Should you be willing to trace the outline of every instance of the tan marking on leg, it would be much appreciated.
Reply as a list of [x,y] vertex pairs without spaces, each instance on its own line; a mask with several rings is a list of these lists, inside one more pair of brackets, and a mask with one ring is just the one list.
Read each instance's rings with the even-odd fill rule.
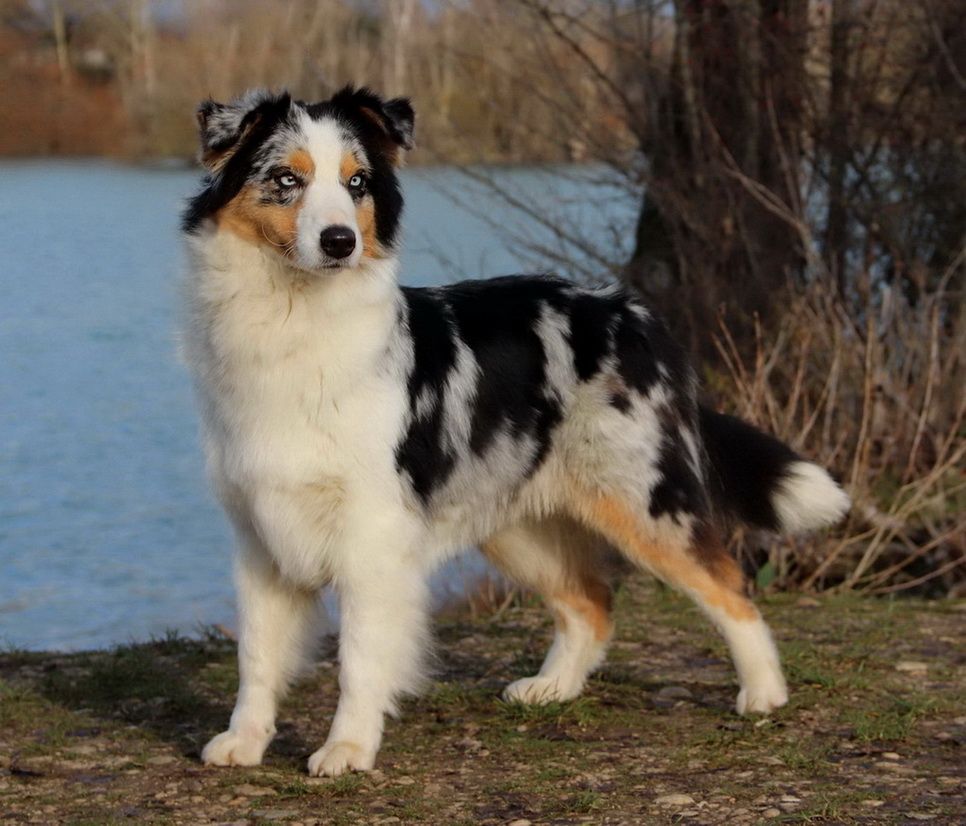
[[604,563],[597,544],[603,545],[602,541],[595,541],[582,525],[571,523],[569,527],[568,541],[556,545],[558,566],[528,564],[518,556],[527,552],[512,544],[491,539],[481,543],[481,551],[495,566],[523,584],[538,591],[550,607],[561,630],[565,630],[567,622],[563,612],[554,608],[554,604],[566,606],[583,617],[592,630],[596,639],[602,642],[609,640],[613,631],[611,613],[613,600],[611,587],[601,574],[599,566]]
[[[598,581],[587,580],[581,583],[585,592],[576,591],[553,594],[552,600],[565,604],[583,617],[593,630],[595,638],[602,643],[609,640],[613,632],[613,624],[611,619],[612,597],[610,588]],[[562,627],[566,627],[566,620],[562,613],[554,611],[558,624]]]
[[717,529],[705,523],[697,524],[692,533],[691,549],[698,562],[708,569],[712,576],[723,583],[732,590],[741,593],[745,593],[745,577],[738,563],[725,546]]
[[661,578],[693,593],[709,606],[722,609],[731,617],[738,620],[753,620],[759,617],[758,611],[750,601],[732,587],[734,583],[719,580],[688,553],[687,545],[659,544],[642,529],[641,522],[629,507],[615,497],[603,495],[578,495],[572,498],[576,514],[589,526],[599,531],[627,555],[645,566]]

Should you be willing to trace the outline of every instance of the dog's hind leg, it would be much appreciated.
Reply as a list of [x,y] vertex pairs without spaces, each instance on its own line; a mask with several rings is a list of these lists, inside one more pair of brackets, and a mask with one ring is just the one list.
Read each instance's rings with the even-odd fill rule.
[[487,557],[513,580],[538,592],[552,611],[556,625],[554,639],[539,673],[513,682],[505,689],[504,697],[509,700],[530,703],[543,703],[573,699],[580,694],[589,675],[603,660],[612,631],[611,612],[611,588],[606,573],[608,558],[613,552],[604,541],[568,518],[556,518],[540,521],[527,521],[503,530],[483,543],[482,550]]
[[712,528],[687,520],[678,523],[669,517],[656,520],[640,516],[628,501],[615,494],[575,492],[571,504],[574,515],[589,527],[600,532],[630,560],[690,596],[718,628],[726,639],[738,674],[740,688],[736,705],[738,713],[766,713],[787,703],[787,689],[772,636],[756,607],[743,593],[743,576],[735,560],[729,555]]
[[252,766],[260,763],[264,752],[274,735],[277,700],[302,665],[306,647],[313,634],[314,620],[318,619],[319,605],[315,591],[296,588],[281,578],[268,554],[253,536],[243,543],[236,561],[236,581],[239,615],[239,639],[238,654],[240,685],[237,699],[228,730],[214,737],[203,749],[202,758],[206,764],[224,766]]

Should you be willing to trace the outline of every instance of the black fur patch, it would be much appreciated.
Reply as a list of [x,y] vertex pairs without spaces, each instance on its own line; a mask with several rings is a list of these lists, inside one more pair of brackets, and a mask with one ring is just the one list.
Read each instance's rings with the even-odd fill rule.
[[770,530],[779,530],[780,523],[771,501],[771,497],[791,463],[799,460],[798,455],[788,446],[736,417],[715,412],[701,405],[699,409],[700,429],[709,461],[709,486],[712,497],[721,510],[753,525]]
[[558,401],[545,397],[546,357],[537,329],[542,303],[561,308],[567,284],[556,279],[518,276],[481,281],[468,281],[446,289],[446,296],[462,339],[473,352],[480,369],[480,373],[472,418],[470,446],[474,453],[481,456],[500,430],[506,427],[513,436],[531,436],[537,440],[539,458],[546,454],[550,433],[562,416]]
[[574,296],[570,309],[570,327],[569,342],[573,351],[574,370],[581,381],[587,381],[599,372],[603,359],[609,354],[611,345],[610,327],[619,314],[626,299],[620,294],[602,296],[589,293],[578,293]]
[[617,372],[628,386],[642,395],[647,395],[655,384],[662,380],[661,367],[666,371],[667,381],[673,392],[678,392],[686,381],[688,372],[684,353],[671,337],[663,322],[652,315],[643,321],[625,306],[621,309],[614,335],[614,352],[617,362]]
[[[432,291],[420,289],[403,289],[408,311],[408,326],[413,343],[414,365],[408,380],[408,394],[412,420],[403,440],[396,449],[396,467],[408,474],[414,490],[425,505],[434,491],[446,482],[455,465],[455,458],[443,444],[443,395],[447,378],[455,363],[456,351],[452,327],[443,304]],[[427,415],[417,416],[417,402],[425,393],[434,396],[434,403]]]

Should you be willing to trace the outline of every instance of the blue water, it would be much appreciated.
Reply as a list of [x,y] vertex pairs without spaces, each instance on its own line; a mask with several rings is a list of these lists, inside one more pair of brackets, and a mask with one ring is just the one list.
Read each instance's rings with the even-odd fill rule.
[[[195,187],[197,174],[192,170],[131,168],[109,164],[38,161],[0,164],[0,630],[0,643],[29,648],[79,649],[143,639],[172,628],[191,633],[207,622],[233,623],[229,529],[207,490],[188,378],[176,355],[177,281],[183,258],[176,224],[182,201]],[[402,268],[406,284],[431,284],[536,268],[558,240],[535,220],[516,213],[484,190],[470,186],[452,169],[408,171],[404,177],[407,207]],[[598,191],[571,177],[525,170],[500,172],[501,179],[542,216],[560,209],[577,229],[629,220],[633,216],[615,192]],[[506,230],[543,248],[538,254],[508,245]],[[451,567],[442,581],[458,588],[467,574]],[[460,195],[460,207],[447,192]]]

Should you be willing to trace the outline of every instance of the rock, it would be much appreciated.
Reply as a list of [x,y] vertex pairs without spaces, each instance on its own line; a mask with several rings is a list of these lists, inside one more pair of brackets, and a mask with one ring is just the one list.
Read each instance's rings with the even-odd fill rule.
[[901,672],[919,674],[927,672],[929,667],[927,663],[916,661],[901,661],[896,664],[895,669]]
[[263,786],[259,786],[252,784],[242,784],[234,787],[232,791],[236,796],[247,797],[275,796],[278,793],[272,788]]
[[145,762],[149,765],[156,765],[154,766],[167,765],[176,762],[177,758],[170,755],[161,755],[149,758]]
[[683,794],[669,794],[657,798],[655,801],[658,805],[671,806],[682,806],[694,804],[695,802],[691,796]]
[[882,759],[888,760],[897,761],[901,759],[900,754],[893,752],[885,752],[881,754]]
[[410,776],[402,776],[395,780],[397,785],[407,786],[410,785],[414,785],[416,782],[414,778]]
[[531,826],[531,821],[527,819],[517,819],[510,822],[507,826]]
[[657,693],[655,697],[666,700],[684,700],[691,699],[693,695],[691,691],[684,686],[664,686]]
[[860,805],[871,808],[875,808],[880,807],[884,805],[885,801],[876,799],[867,799],[861,801]]
[[773,807],[769,807],[762,812],[762,817],[768,819],[772,819],[781,816],[782,812],[780,809]]

